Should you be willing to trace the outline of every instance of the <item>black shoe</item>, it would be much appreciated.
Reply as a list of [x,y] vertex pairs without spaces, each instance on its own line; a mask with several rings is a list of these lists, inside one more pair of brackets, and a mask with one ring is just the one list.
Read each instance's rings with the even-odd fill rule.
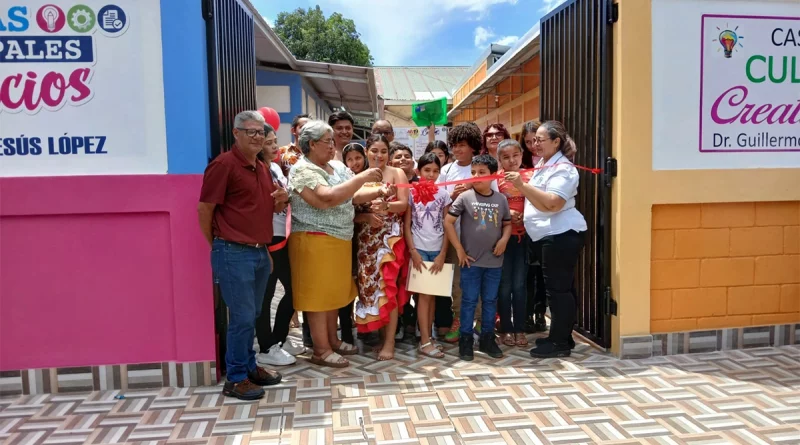
[[459,338],[459,356],[461,360],[468,361],[472,361],[474,358],[474,354],[473,350],[474,344],[474,340],[472,335],[466,335],[462,334]]
[[261,398],[266,394],[263,388],[255,384],[248,379],[236,383],[226,380],[223,387],[223,395],[237,398],[241,400],[257,400]]
[[[548,343],[552,343],[552,342],[549,337],[540,337],[542,338],[537,338],[535,341],[536,346],[540,346],[545,344]],[[571,350],[575,349],[576,345],[576,344],[575,340],[571,337],[570,336],[567,343],[570,349]]]
[[568,357],[571,355],[571,351],[566,343],[562,345],[550,342],[546,342],[546,343],[536,347],[530,351],[530,355],[535,358],[551,358]]
[[547,330],[547,326],[545,318],[543,314],[536,314],[534,317],[534,327],[535,331],[533,332],[544,332]]
[[501,358],[503,354],[497,343],[496,338],[493,332],[486,335],[482,335],[479,341],[479,351],[485,353],[493,358]]
[[248,373],[248,377],[251,382],[256,385],[263,386],[271,386],[276,385],[281,382],[282,378],[281,374],[276,371],[268,371],[261,367],[257,366],[254,370]]

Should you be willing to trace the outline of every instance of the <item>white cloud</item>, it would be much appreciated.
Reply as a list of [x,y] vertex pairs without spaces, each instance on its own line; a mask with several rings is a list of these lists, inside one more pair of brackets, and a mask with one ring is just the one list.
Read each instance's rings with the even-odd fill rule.
[[566,1],[567,0],[543,0],[543,5],[541,9],[539,10],[543,13],[546,14],[552,11]]
[[493,32],[489,29],[485,28],[481,26],[477,26],[474,31],[474,43],[476,47],[483,47],[488,40],[494,36]]
[[376,65],[389,65],[414,64],[414,54],[421,51],[435,51],[437,45],[431,39],[446,21],[448,15],[457,15],[460,20],[468,19],[475,15],[481,16],[487,14],[491,7],[500,4],[516,4],[519,0],[441,0],[435,3],[428,0],[318,0],[314,3],[319,5],[327,15],[334,11],[354,20],[357,29],[362,35],[362,40],[368,45]]
[[505,36],[494,42],[500,45],[511,46],[513,45],[519,40],[519,36]]
[[262,15],[262,17],[265,21],[271,28],[274,27],[274,22],[270,18],[265,15]]
[[519,36],[506,36],[498,37],[491,28],[486,28],[479,26],[474,29],[474,45],[478,48],[484,48],[489,43],[494,43],[502,45],[511,46],[519,40]]

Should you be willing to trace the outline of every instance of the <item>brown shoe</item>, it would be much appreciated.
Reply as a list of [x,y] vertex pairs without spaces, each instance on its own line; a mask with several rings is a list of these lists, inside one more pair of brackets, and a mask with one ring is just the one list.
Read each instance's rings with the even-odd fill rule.
[[242,381],[234,383],[230,381],[226,381],[223,387],[223,395],[237,398],[241,400],[256,400],[261,398],[264,396],[265,392],[263,388],[256,385],[247,378]]
[[281,382],[282,378],[281,374],[276,371],[267,370],[264,368],[258,366],[248,374],[249,379],[256,385],[263,386],[270,386],[275,385]]

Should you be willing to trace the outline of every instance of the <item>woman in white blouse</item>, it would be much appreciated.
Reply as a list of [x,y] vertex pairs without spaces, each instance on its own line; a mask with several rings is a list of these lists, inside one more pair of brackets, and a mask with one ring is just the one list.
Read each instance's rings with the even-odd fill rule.
[[524,184],[518,172],[506,172],[506,180],[511,182],[522,192],[526,199],[523,221],[527,233],[533,242],[534,250],[540,261],[551,312],[551,324],[549,337],[536,340],[537,346],[530,351],[531,356],[539,358],[568,357],[573,344],[572,331],[575,320],[577,298],[574,291],[575,266],[584,243],[584,237],[587,226],[584,217],[574,206],[579,182],[578,172],[570,159],[575,153],[574,143],[561,122],[549,121],[542,124],[536,132],[536,155],[541,157],[533,176],[528,184]]

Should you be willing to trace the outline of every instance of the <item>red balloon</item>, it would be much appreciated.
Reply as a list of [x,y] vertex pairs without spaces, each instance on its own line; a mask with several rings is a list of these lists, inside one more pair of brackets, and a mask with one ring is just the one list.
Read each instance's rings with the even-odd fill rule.
[[280,125],[280,117],[278,113],[273,109],[269,107],[263,107],[258,110],[262,115],[267,123],[277,131]]

